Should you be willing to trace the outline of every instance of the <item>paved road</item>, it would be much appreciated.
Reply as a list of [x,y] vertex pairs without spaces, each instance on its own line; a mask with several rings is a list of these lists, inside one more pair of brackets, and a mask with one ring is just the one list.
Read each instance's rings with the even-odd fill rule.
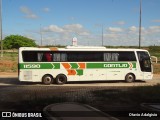
[[[61,101],[59,102],[85,102],[89,104],[93,105],[93,107],[110,110],[111,109],[119,111],[122,110],[132,110],[136,109],[135,106],[130,106],[123,104],[122,105],[118,103],[114,104],[106,103],[107,98],[104,98],[104,101],[100,99],[100,97],[99,96],[95,97],[95,90],[97,95],[98,91],[102,91],[107,90],[107,91],[106,95],[110,95],[114,94],[118,95],[120,91],[121,92],[129,90],[127,89],[132,89],[132,87],[137,86],[150,86],[158,84],[160,84],[160,75],[154,75],[153,80],[147,81],[137,81],[133,83],[126,83],[123,81],[116,81],[96,82],[88,82],[74,83],[74,82],[63,85],[58,85],[54,84],[50,85],[44,85],[40,83],[23,83],[19,82],[17,76],[10,76],[0,75],[0,111],[13,111],[23,107],[22,103],[23,104],[27,104],[29,106],[25,106],[28,109],[32,109],[32,104],[33,104],[37,103],[32,101],[36,101],[40,99],[45,99],[54,98],[53,102]],[[46,101],[44,101],[44,106],[46,103]]]
[[[105,81],[97,82],[99,81],[95,82],[71,82],[64,85],[62,86],[144,86],[153,85],[160,84],[160,74],[156,74],[156,76],[155,74],[152,80],[144,81],[140,81],[140,80],[133,83],[127,83],[124,81]],[[27,85],[28,87],[28,85],[33,86],[47,86],[40,83],[24,82],[19,82],[17,77],[16,75],[8,76],[4,75],[0,75],[0,86],[9,86],[13,85],[11,86],[15,85],[18,86],[16,85],[20,86],[18,85],[22,86],[23,84],[23,86]],[[49,86],[59,86],[61,85],[52,84]]]

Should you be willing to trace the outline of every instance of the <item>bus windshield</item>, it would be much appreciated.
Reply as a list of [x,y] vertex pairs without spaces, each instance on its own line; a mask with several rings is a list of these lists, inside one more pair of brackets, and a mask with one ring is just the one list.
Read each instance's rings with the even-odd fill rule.
[[137,53],[140,65],[141,71],[144,72],[151,72],[151,60],[149,55],[148,52],[138,51]]

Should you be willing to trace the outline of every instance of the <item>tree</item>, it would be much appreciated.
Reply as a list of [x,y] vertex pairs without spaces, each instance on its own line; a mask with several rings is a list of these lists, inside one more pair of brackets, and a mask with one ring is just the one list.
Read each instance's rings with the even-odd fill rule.
[[12,35],[5,37],[5,39],[3,41],[4,50],[5,49],[18,49],[20,47],[36,47],[37,46],[34,40],[31,39],[20,35]]

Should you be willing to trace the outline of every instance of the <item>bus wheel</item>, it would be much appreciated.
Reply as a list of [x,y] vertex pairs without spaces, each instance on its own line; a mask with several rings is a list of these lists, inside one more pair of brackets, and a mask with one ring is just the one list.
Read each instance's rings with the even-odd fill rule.
[[64,74],[60,74],[58,75],[57,75],[56,79],[56,83],[60,85],[65,84],[67,82],[67,78]]
[[126,82],[129,82],[130,83],[135,81],[135,77],[134,74],[128,73],[130,74],[127,74],[125,78]]
[[46,85],[50,85],[53,81],[53,77],[50,75],[44,75],[42,79],[42,83]]

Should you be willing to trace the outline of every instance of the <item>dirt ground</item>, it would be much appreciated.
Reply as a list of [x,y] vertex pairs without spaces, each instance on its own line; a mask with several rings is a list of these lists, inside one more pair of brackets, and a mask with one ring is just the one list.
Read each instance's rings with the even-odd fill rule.
[[3,74],[1,72],[9,72],[9,73],[13,72],[17,72],[18,70],[18,62],[13,60],[14,61],[8,60],[0,60],[0,75]]
[[17,76],[18,78],[18,72],[0,72],[0,77],[3,77],[4,76],[6,77],[9,76],[7,77],[12,76],[12,77]]

